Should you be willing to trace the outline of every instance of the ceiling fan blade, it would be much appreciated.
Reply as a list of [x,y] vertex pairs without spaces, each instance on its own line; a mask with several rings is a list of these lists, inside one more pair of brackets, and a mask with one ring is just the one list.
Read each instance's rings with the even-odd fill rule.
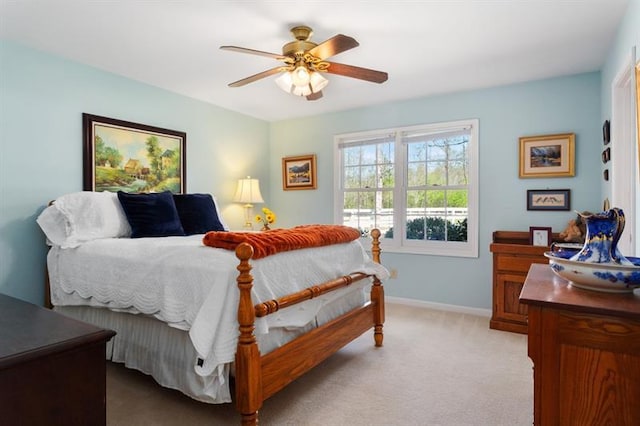
[[278,54],[267,52],[251,49],[234,46],[220,46],[220,49],[225,50],[233,51],[242,53],[246,53],[261,56],[272,58],[278,60],[284,60],[288,57]]
[[310,94],[311,95],[306,96],[306,98],[307,100],[312,101],[320,99],[323,95],[321,91]]
[[385,72],[348,65],[331,62],[328,62],[329,66],[325,71],[328,73],[364,80],[376,83],[384,83],[388,78],[388,74]]
[[272,75],[281,72],[281,67],[276,67],[245,78],[231,83],[227,85],[230,87],[240,87],[253,82]]
[[339,34],[321,43],[315,47],[309,50],[310,54],[322,60],[338,54],[345,51],[359,46],[359,43],[351,37]]

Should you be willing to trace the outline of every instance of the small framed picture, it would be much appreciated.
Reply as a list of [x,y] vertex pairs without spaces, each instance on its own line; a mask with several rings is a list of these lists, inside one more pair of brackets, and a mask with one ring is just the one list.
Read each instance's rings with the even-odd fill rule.
[[610,149],[608,146],[602,153],[602,162],[606,164],[609,160],[610,162]]
[[610,141],[610,122],[609,120],[605,120],[605,121],[602,128],[603,136],[603,142],[605,145],[609,143]]
[[291,157],[286,157],[282,158],[282,168],[283,190],[295,190],[316,189],[317,185],[316,180],[316,154],[309,154],[311,155],[306,155]]
[[559,189],[555,190],[549,189],[542,189],[538,190],[527,190],[527,210],[570,210],[570,189]]
[[552,241],[552,227],[529,227],[529,241],[530,245],[539,246],[549,246]]

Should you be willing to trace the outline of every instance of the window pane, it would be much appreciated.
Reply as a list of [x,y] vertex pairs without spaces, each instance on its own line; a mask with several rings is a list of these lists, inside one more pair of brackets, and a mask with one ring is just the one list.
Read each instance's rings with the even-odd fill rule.
[[388,143],[378,144],[378,162],[383,163],[394,163],[394,145],[393,141]]
[[362,210],[367,210],[370,215],[373,211],[375,206],[375,192],[359,192],[359,208],[362,212]]
[[427,160],[444,160],[447,158],[446,153],[445,145],[444,141],[440,140],[431,140],[428,144],[428,148],[427,153],[428,151]]
[[447,172],[445,162],[437,161],[439,162],[429,162],[427,166],[427,185],[438,185],[442,186],[447,184],[446,176]]
[[453,211],[459,211],[461,207],[466,211],[468,204],[468,190],[449,190],[447,193],[447,204],[451,209]]
[[408,146],[408,162],[421,161],[426,161],[426,143],[409,143]]
[[345,166],[356,165],[360,164],[360,155],[361,147],[357,146],[358,147],[349,147],[343,148],[343,161]]
[[465,216],[464,218],[454,219],[449,219],[447,225],[447,241],[458,241],[467,242],[467,219]]
[[361,147],[362,152],[361,163],[364,164],[375,164],[376,162],[376,145],[367,145]]
[[425,171],[425,163],[409,163],[407,169],[407,179],[409,187],[422,186],[426,185],[427,181],[427,177]]
[[348,189],[360,188],[360,167],[345,167],[344,172],[344,187]]
[[394,176],[395,170],[393,164],[385,164],[380,166],[379,167],[379,175],[381,179],[381,187],[386,188],[393,188],[395,185],[395,174]]
[[391,191],[385,191],[381,193],[382,199],[382,208],[386,210],[391,210],[385,213],[386,214],[393,214],[393,192]]
[[427,206],[430,208],[440,208],[445,206],[445,190],[426,190],[427,196]]
[[354,192],[345,192],[344,195],[344,210],[352,209],[356,209],[358,205],[358,193]]
[[376,166],[362,166],[361,169],[361,188],[377,188],[376,179]]
[[448,180],[448,185],[468,185],[468,175],[467,177],[468,169],[468,164],[464,161],[452,161],[449,163]]
[[426,191],[422,190],[411,190],[407,192],[407,215],[418,212],[411,209],[420,209],[419,212],[422,213],[423,209],[427,207],[426,198]]

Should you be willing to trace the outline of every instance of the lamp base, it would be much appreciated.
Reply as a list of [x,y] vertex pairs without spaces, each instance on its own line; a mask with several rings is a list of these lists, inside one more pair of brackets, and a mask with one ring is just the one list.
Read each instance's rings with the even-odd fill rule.
[[246,204],[244,205],[245,213],[245,222],[243,226],[243,229],[248,231],[253,230],[252,218],[253,214],[253,205],[251,204]]

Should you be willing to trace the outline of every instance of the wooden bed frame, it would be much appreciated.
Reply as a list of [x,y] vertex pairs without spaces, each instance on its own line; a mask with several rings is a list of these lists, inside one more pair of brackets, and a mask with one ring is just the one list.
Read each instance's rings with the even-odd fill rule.
[[[239,260],[237,281],[240,294],[238,310],[239,336],[235,359],[235,397],[236,409],[241,415],[241,425],[256,425],[258,421],[258,411],[265,400],[308,371],[371,328],[374,329],[375,347],[381,347],[383,342],[383,325],[385,318],[384,289],[380,281],[376,276],[362,273],[353,273],[319,284],[280,298],[254,305],[251,296],[253,278],[250,272],[252,268],[249,261],[253,254],[253,247],[246,243],[241,243],[234,252]],[[371,277],[373,279],[370,302],[363,306],[350,311],[264,355],[260,354],[254,333],[256,317],[263,317],[283,309]],[[372,242],[372,257],[374,262],[380,263],[380,231],[374,228],[371,232]],[[49,276],[47,272],[45,283],[45,305],[51,309]]]
[[[254,305],[251,298],[251,290],[253,283],[249,261],[253,254],[253,249],[248,243],[243,243],[236,248],[236,255],[240,261],[237,280],[240,293],[238,316],[240,334],[235,359],[236,407],[242,417],[241,425],[256,425],[258,421],[258,411],[265,400],[336,352],[344,346],[373,327],[375,346],[379,347],[383,344],[384,302],[384,289],[379,279],[374,275],[371,291],[371,301],[366,305],[351,311],[303,335],[279,348],[261,357],[254,332],[254,322],[256,317],[263,317],[284,308],[349,285],[371,276],[361,273],[355,273],[332,280],[277,299]],[[375,229],[371,231],[372,240],[372,257],[375,263],[380,263],[379,230]]]

